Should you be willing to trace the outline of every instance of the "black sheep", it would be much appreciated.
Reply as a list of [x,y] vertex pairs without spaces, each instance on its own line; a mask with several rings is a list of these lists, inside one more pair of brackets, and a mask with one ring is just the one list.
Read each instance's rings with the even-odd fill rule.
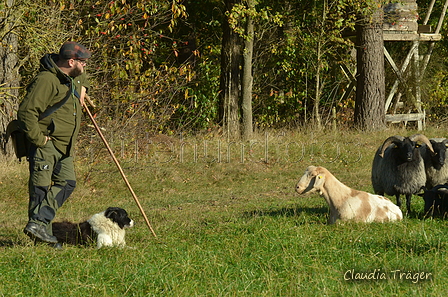
[[398,206],[401,206],[400,195],[406,195],[406,200],[407,212],[410,213],[410,208],[411,198],[413,194],[417,194],[425,186],[426,180],[424,161],[420,153],[418,142],[424,143],[433,153],[433,147],[427,137],[422,134],[416,134],[409,137],[397,136],[392,136],[386,139],[382,145],[380,146],[375,154],[372,166],[372,173],[371,177],[373,188],[376,194],[396,196]]
[[431,152],[425,144],[420,147],[420,151],[422,156],[425,161],[426,181],[426,189],[430,189],[434,187],[448,182],[448,156],[447,151],[448,143],[448,139],[444,138],[431,138],[430,141],[432,145],[434,152]]
[[425,203],[424,212],[425,210],[425,215],[433,217],[443,217],[445,218],[448,214],[448,187],[447,183],[442,185],[438,185],[429,190],[426,190],[422,195]]

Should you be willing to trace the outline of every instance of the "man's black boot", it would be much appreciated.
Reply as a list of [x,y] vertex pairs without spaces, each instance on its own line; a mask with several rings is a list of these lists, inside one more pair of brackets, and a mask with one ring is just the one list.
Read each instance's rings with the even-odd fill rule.
[[36,224],[37,223],[29,222],[26,226],[23,231],[27,235],[32,239],[37,238],[41,240],[42,241],[49,243],[58,243],[58,241],[56,237],[48,234],[46,231],[45,226]]

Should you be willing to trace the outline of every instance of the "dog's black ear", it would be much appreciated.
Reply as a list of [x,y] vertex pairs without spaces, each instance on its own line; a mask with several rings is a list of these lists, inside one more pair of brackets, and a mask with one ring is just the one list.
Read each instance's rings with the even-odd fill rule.
[[116,207],[110,207],[106,209],[105,213],[105,217],[108,218],[112,218],[117,216],[118,214],[118,208]]
[[127,212],[123,209],[118,207],[109,207],[105,212],[105,217],[109,219],[118,224],[120,228],[123,228],[131,222],[131,220],[128,216]]
[[105,212],[105,217],[114,220],[114,221],[123,219],[128,217],[127,211],[123,209],[118,207],[109,207]]

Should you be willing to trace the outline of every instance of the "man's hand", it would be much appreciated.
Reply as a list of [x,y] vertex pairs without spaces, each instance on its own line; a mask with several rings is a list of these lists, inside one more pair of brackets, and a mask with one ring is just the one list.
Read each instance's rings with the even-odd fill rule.
[[83,86],[81,86],[81,92],[79,100],[80,100],[81,106],[84,106],[84,101],[86,93],[86,88]]
[[51,141],[51,137],[47,136],[45,136],[46,138],[44,145],[45,145],[49,142],[47,141]]

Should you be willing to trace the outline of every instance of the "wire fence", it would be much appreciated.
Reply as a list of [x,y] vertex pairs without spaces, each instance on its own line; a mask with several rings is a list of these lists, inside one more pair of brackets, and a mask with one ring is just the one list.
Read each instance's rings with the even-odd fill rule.
[[[187,138],[180,134],[176,136],[169,136],[163,135],[151,136],[147,134],[142,137],[116,137],[112,134],[105,134],[111,148],[118,159],[127,162],[159,164],[176,163],[246,163],[250,162],[272,164],[279,164],[296,163],[312,161],[322,164],[338,162],[351,163],[359,162],[363,157],[359,149],[360,143],[349,141],[331,141],[323,142],[316,139],[303,139],[291,138],[281,133],[277,135],[266,133],[261,138],[249,141],[231,141],[225,138],[216,136],[212,137]],[[78,145],[77,155],[92,160],[105,158],[108,153],[98,136],[93,135],[88,138],[84,137]]]

